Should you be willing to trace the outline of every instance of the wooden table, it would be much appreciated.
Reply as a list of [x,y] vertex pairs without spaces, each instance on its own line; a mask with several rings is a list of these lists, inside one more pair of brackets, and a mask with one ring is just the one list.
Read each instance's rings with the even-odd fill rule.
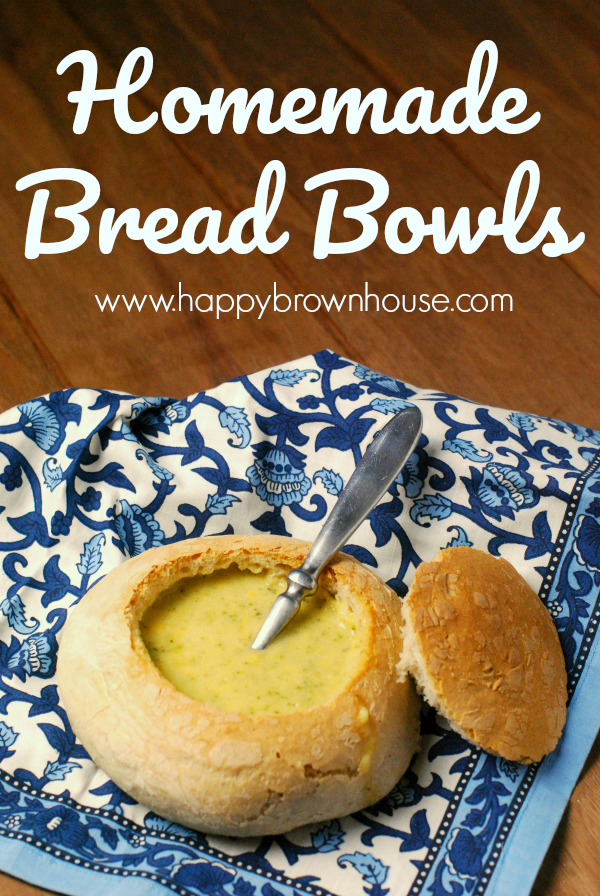
[[[566,419],[600,429],[600,229],[597,148],[600,143],[600,7],[590,0],[433,0],[374,0],[368,4],[343,0],[176,0],[124,0],[120,3],[68,0],[8,0],[0,6],[0,230],[0,402],[2,409],[51,390],[72,386],[104,387],[151,395],[182,396],[232,377],[328,347],[406,381],[458,393],[481,402]],[[146,45],[154,54],[153,78],[131,101],[132,117],[141,119],[160,108],[164,96],[175,87],[192,86],[206,102],[212,89],[273,87],[278,101],[294,87],[311,87],[319,98],[327,87],[387,88],[390,101],[417,84],[435,90],[436,110],[449,92],[463,85],[474,48],[484,38],[496,41],[501,55],[493,91],[518,86],[528,93],[528,110],[541,112],[541,124],[523,135],[373,134],[365,126],[354,136],[339,126],[332,135],[261,134],[253,124],[239,136],[227,121],[220,135],[201,127],[178,137],[159,124],[140,136],[125,134],[115,123],[111,103],[96,104],[86,134],[74,135],[67,92],[80,87],[81,66],[73,66],[60,78],[55,72],[58,62],[73,50],[92,49],[99,62],[99,87],[112,87],[123,58],[134,48]],[[306,192],[303,183],[312,175],[339,167],[368,167],[386,176],[391,197],[378,215],[381,226],[394,208],[413,205],[429,220],[432,207],[443,206],[450,218],[464,204],[475,215],[486,205],[500,210],[510,175],[523,159],[535,159],[541,170],[540,194],[521,237],[531,237],[550,206],[562,206],[560,220],[571,238],[583,230],[587,240],[578,251],[553,260],[540,252],[512,255],[498,237],[489,238],[475,254],[436,254],[429,237],[413,255],[392,254],[382,237],[362,252],[314,260],[312,244],[321,191]],[[182,220],[202,205],[222,210],[225,227],[238,212],[252,205],[260,172],[272,158],[283,161],[288,174],[285,194],[270,236],[289,230],[289,242],[278,254],[156,254],[120,233],[111,255],[98,252],[97,227],[103,208],[140,208],[143,217],[160,206],[174,208]],[[296,312],[244,316],[154,312],[147,301],[142,311],[100,311],[94,296],[175,293],[247,293],[265,296],[274,292],[340,295],[363,292],[366,284],[378,295],[510,293],[514,311],[476,313]],[[75,252],[26,260],[23,247],[32,191],[16,192],[14,183],[27,173],[63,165],[92,172],[102,185],[101,199],[90,213],[91,237]],[[600,742],[596,743],[534,887],[535,896],[591,896],[600,892]],[[22,896],[42,891],[0,874],[1,893]],[[76,201],[82,188],[53,185],[50,206]],[[367,200],[368,188],[348,183],[340,191],[346,205]],[[339,241],[357,236],[357,224],[337,216],[333,233]],[[44,228],[44,239],[66,238],[70,225],[53,219]]]

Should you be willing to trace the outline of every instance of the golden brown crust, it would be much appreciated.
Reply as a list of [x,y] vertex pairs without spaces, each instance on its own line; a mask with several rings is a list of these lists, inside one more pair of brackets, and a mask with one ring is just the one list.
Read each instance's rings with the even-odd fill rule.
[[526,763],[538,761],[556,746],[566,718],[566,674],[564,658],[556,630],[549,614],[536,594],[509,562],[472,548],[459,547],[442,550],[434,561],[421,564],[417,570],[414,583],[404,604],[406,627],[403,666],[415,676],[425,694],[454,725],[474,743],[505,758]]
[[381,580],[353,559],[340,553],[326,570],[323,583],[353,605],[365,637],[365,659],[345,688],[323,705],[293,713],[256,719],[208,707],[178,692],[155,668],[140,637],[138,619],[154,599],[175,579],[236,564],[241,568],[289,570],[300,565],[310,545],[290,538],[233,535],[193,539],[149,551],[118,566],[88,592],[71,615],[63,631],[58,660],[59,688],[73,728],[96,763],[124,790],[165,817],[208,832],[238,836],[270,834],[355,811],[377,801],[390,790],[407,767],[418,741],[418,702],[411,681],[399,681],[396,669],[401,649],[401,616],[398,599]]

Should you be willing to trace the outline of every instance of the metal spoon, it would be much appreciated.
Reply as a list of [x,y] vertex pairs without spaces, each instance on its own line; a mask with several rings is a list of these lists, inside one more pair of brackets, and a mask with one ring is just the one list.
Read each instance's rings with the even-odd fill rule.
[[318,579],[323,569],[335,554],[339,551],[379,501],[396,478],[415,448],[422,430],[422,413],[415,405],[401,410],[378,434],[361,459],[320,532],[301,567],[293,570],[287,575],[287,590],[276,598],[252,646],[256,650],[263,650],[298,611],[302,598],[315,592],[318,586]]

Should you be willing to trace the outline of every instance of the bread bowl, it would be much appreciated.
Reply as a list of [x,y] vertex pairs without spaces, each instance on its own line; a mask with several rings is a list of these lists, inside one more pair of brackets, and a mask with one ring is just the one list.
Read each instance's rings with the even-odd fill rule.
[[567,693],[565,662],[556,629],[549,613],[533,590],[508,561],[469,547],[443,549],[434,560],[417,568],[414,582],[403,604],[404,642],[401,668],[414,677],[418,688],[428,702],[447,718],[454,729],[471,742],[507,759],[527,763],[539,761],[556,746],[565,722]]
[[[412,681],[399,676],[396,668],[402,646],[399,598],[376,576],[348,555],[338,554],[320,579],[330,599],[354,617],[354,648],[342,678],[307,704],[275,712],[255,707],[251,715],[224,702],[221,708],[184,694],[166,679],[152,660],[141,633],[140,619],[148,630],[146,613],[158,600],[170,600],[177,582],[186,587],[231,567],[248,575],[281,577],[303,561],[310,545],[290,538],[232,535],[193,539],[147,551],[115,568],[87,593],[69,617],[62,634],[57,669],[60,694],[75,732],[94,760],[125,791],[166,818],[211,833],[238,836],[276,834],[304,824],[344,815],[376,802],[392,788],[407,767],[418,741],[418,702]],[[311,672],[319,677],[319,666],[336,648],[324,639]],[[261,691],[260,655],[254,676],[257,692]]]

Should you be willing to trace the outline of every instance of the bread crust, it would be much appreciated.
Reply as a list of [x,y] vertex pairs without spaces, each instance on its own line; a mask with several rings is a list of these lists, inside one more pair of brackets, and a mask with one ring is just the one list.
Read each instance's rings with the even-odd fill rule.
[[310,545],[291,538],[233,535],[193,539],[147,551],[115,568],[86,594],[66,622],[60,645],[57,670],[60,694],[76,734],[95,761],[123,790],[168,819],[211,833],[236,836],[273,834],[359,810],[377,801],[393,787],[408,765],[418,743],[418,702],[412,681],[399,679],[397,667],[402,645],[400,600],[380,579],[352,558],[340,553],[327,568],[320,582],[350,603],[359,620],[365,646],[364,657],[343,690],[323,704],[292,713],[255,719],[207,706],[177,691],[154,666],[139,633],[139,620],[145,609],[176,579],[227,567],[232,563],[249,570],[276,569],[285,572],[302,564]]
[[421,564],[417,569],[414,583],[404,603],[405,637],[401,667],[413,675],[425,697],[451,722],[452,727],[472,742],[507,759],[525,763],[537,762],[557,745],[566,717],[566,668],[558,636],[550,615],[536,594],[508,561],[468,547],[442,549],[434,561]]

